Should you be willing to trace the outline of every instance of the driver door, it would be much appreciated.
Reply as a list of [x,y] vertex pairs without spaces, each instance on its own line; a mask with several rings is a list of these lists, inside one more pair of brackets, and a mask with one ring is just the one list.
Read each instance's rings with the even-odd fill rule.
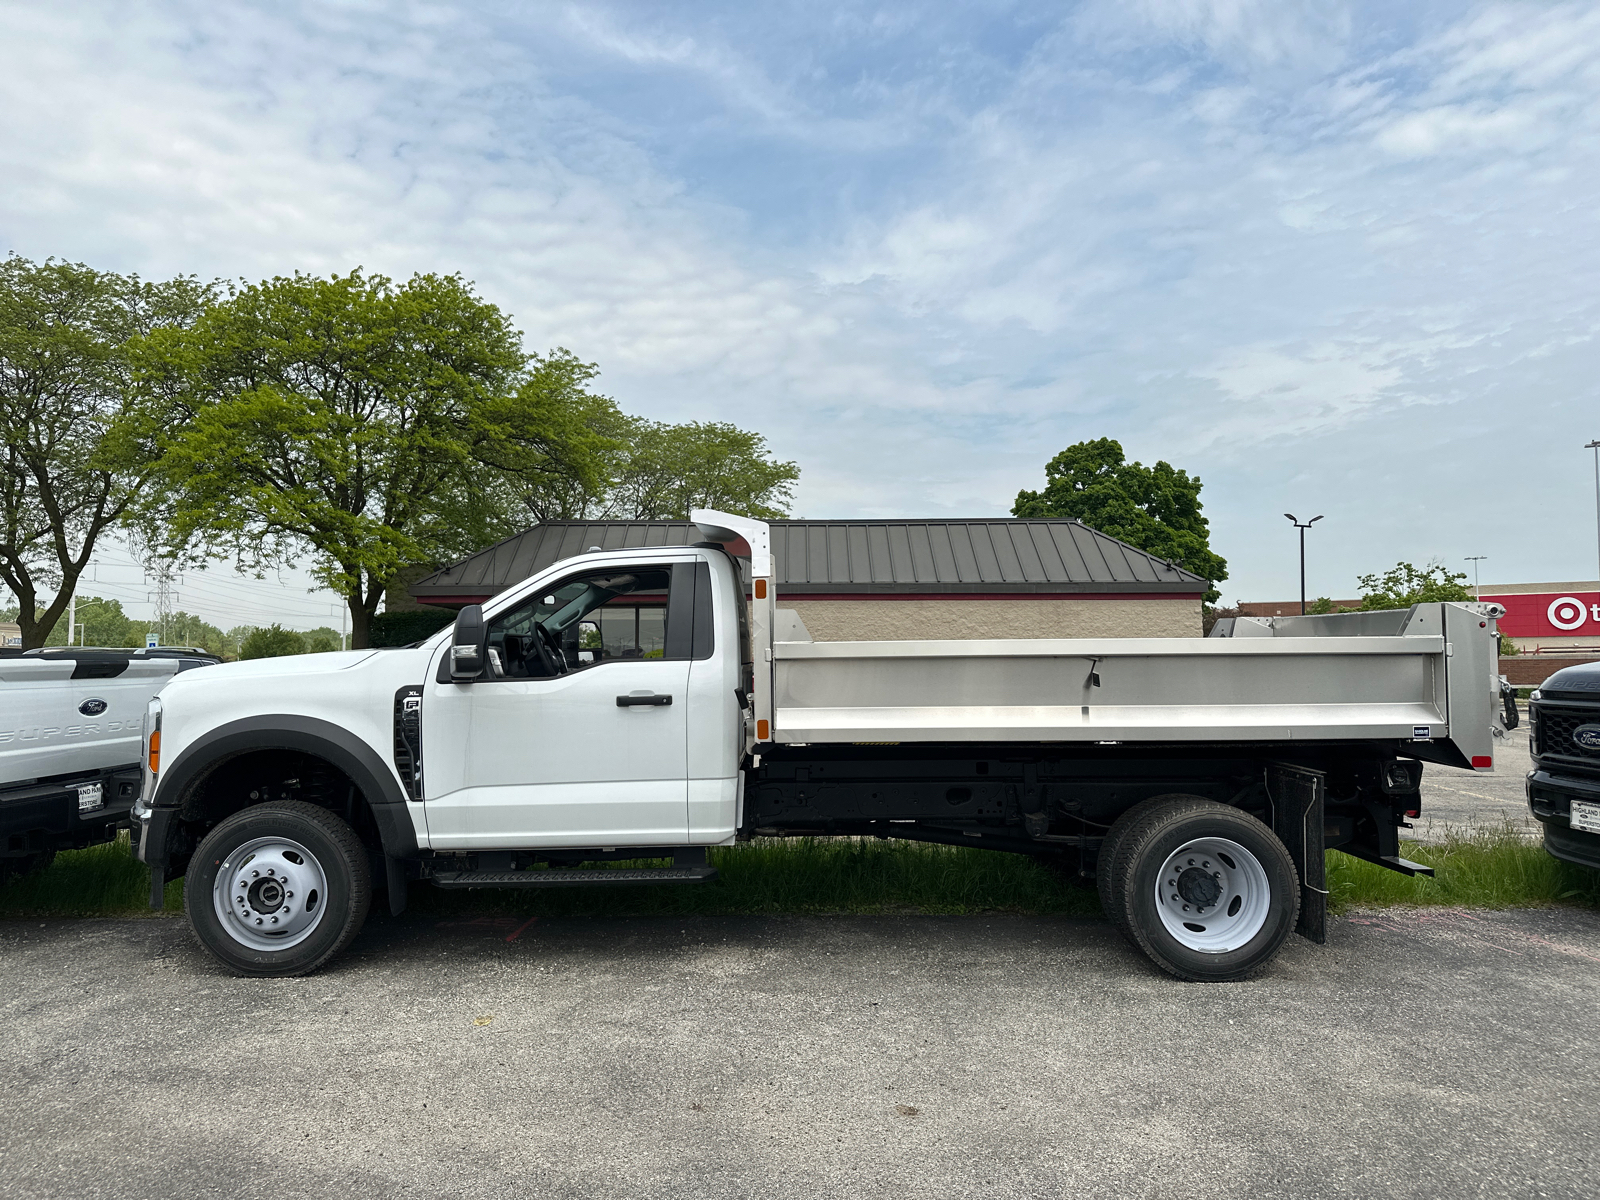
[[586,571],[564,579],[490,621],[485,675],[470,684],[429,683],[423,704],[423,724],[427,826],[434,849],[516,848],[550,846],[683,845],[687,840],[687,704],[696,575],[693,563],[656,562]]

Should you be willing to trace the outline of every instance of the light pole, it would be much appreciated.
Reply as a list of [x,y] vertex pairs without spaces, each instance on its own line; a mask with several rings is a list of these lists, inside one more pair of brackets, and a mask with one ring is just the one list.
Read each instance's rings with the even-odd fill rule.
[[1586,444],[1584,448],[1595,450],[1596,499],[1597,503],[1597,544],[1600,544],[1600,439]]
[[1479,586],[1478,563],[1486,559],[1488,556],[1479,555],[1477,556],[1467,556],[1465,560],[1474,562],[1474,597],[1475,601],[1480,600],[1481,598]]
[[1300,609],[1301,615],[1305,615],[1306,608],[1305,565],[1305,532],[1316,522],[1324,518],[1321,514],[1312,518],[1307,522],[1301,524],[1293,514],[1284,514],[1299,531],[1300,547]]

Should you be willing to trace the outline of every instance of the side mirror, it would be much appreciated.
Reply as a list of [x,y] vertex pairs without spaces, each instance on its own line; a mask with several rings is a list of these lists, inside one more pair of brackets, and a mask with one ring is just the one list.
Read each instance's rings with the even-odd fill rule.
[[481,605],[473,604],[461,609],[454,625],[454,633],[447,660],[451,682],[466,683],[475,680],[482,674],[486,656],[487,630]]

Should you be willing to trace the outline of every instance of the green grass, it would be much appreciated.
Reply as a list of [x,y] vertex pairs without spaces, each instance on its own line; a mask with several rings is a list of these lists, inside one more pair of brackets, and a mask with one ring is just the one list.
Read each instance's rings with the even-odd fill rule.
[[[983,913],[1094,915],[1100,912],[1097,896],[1029,858],[999,852],[905,842],[843,839],[764,840],[710,851],[720,879],[710,885],[555,889],[547,891],[445,891],[413,885],[409,903],[413,911],[441,915],[595,916],[910,913],[952,915]],[[1404,856],[1437,868],[1437,878],[1408,878],[1333,851],[1328,854],[1330,905],[1334,913],[1367,906],[1438,905],[1499,908],[1560,904],[1600,908],[1600,873],[1558,862],[1508,828],[1461,837],[1437,845],[1403,844]],[[125,836],[116,843],[58,855],[53,866],[0,887],[0,917],[147,915],[148,870],[131,858]],[[164,912],[181,912],[182,880],[167,886]]]
[[1563,904],[1600,908],[1600,872],[1559,861],[1546,854],[1538,840],[1530,840],[1509,827],[1484,830],[1432,844],[1402,843],[1401,856],[1435,868],[1436,877],[1408,877],[1337,852],[1327,854],[1330,906],[1335,913],[1354,907],[1400,905],[1506,908]]
[[[154,915],[148,906],[150,877],[148,868],[131,856],[127,832],[122,832],[115,841],[83,850],[59,852],[51,866],[11,880],[0,889],[0,916],[65,916]],[[166,913],[182,912],[182,880],[168,884],[164,898]]]

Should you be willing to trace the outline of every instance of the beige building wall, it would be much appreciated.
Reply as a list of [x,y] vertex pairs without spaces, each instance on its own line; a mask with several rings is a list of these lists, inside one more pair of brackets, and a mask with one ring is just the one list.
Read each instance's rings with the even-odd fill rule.
[[1111,600],[1014,599],[868,600],[810,600],[781,594],[778,605],[796,610],[816,641],[943,640],[986,638],[1020,639],[1091,637],[1198,637],[1202,635],[1201,601],[1154,596]]

